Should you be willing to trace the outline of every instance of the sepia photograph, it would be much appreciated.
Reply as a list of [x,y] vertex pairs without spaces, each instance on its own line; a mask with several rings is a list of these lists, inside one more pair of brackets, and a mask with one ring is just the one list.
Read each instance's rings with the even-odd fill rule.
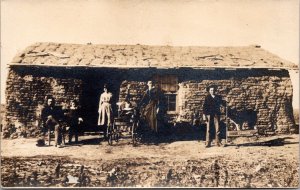
[[97,188],[101,189],[110,188],[229,188],[299,188],[299,0],[293,0],[81,0],[1,0],[1,108],[0,112],[1,150],[1,189],[16,188],[74,188],[78,189]]

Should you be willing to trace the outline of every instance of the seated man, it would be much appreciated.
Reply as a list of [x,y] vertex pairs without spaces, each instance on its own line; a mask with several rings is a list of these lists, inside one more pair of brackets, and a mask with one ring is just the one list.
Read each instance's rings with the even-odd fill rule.
[[55,106],[55,101],[53,97],[48,97],[47,99],[47,103],[43,109],[42,108],[41,118],[43,123],[44,129],[44,137],[47,130],[48,132],[48,142],[50,147],[51,135],[51,130],[55,129],[54,130],[55,138],[55,145],[56,147],[59,143],[59,138],[61,135],[61,131],[59,121],[62,117],[62,112],[59,108]]
[[78,105],[77,101],[73,100],[72,99],[70,105],[69,109],[66,110],[65,115],[66,116],[66,120],[69,126],[69,132],[68,130],[69,136],[68,143],[71,144],[73,136],[75,136],[75,143],[78,143],[79,129],[80,125],[83,121],[82,117],[81,116],[81,112],[78,106]]

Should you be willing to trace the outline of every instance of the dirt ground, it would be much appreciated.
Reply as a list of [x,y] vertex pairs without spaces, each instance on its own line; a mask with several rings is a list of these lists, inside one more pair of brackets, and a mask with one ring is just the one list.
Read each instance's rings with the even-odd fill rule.
[[239,138],[235,141],[236,145],[231,145],[224,147],[213,146],[206,149],[204,142],[197,140],[177,140],[155,144],[140,144],[134,148],[131,144],[130,139],[123,139],[109,147],[108,142],[100,142],[97,136],[81,136],[79,145],[67,145],[62,148],[55,147],[52,140],[52,146],[36,147],[36,139],[1,139],[1,179],[3,187],[14,186],[71,187],[85,186],[90,187],[205,187],[237,187],[241,188],[250,187],[299,187],[298,179],[299,161],[299,135],[287,135],[268,137],[263,137],[253,140]]

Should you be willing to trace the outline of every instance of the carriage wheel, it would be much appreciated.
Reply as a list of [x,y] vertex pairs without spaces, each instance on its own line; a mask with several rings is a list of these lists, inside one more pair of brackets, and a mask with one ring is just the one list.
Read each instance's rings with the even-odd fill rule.
[[113,141],[113,129],[112,125],[111,125],[107,127],[107,136],[108,144],[111,145],[112,145]]
[[114,136],[115,142],[119,142],[120,135],[118,129],[115,128],[114,130],[115,130]]
[[132,140],[133,146],[136,146],[137,144],[137,134],[133,133],[132,136]]
[[138,138],[137,129],[139,125],[139,123],[138,122],[134,122],[132,126],[132,142],[133,146],[136,146],[139,140]]
[[136,133],[132,133],[132,142],[133,146],[136,146],[137,144],[137,134]]
[[132,128],[132,142],[133,146],[136,146],[137,144],[137,135],[135,127],[135,123],[133,123]]

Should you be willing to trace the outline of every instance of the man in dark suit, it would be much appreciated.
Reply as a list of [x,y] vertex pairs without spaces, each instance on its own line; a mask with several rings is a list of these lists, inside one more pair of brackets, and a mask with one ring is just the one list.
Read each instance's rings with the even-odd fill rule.
[[203,118],[206,122],[207,123],[206,140],[206,147],[210,147],[211,146],[212,136],[212,128],[214,125],[215,129],[215,139],[217,146],[221,145],[219,137],[220,133],[220,117],[221,113],[220,109],[221,105],[225,105],[220,95],[216,95],[216,91],[217,87],[212,85],[207,88],[208,93],[209,93],[205,98],[205,100],[203,106]]

